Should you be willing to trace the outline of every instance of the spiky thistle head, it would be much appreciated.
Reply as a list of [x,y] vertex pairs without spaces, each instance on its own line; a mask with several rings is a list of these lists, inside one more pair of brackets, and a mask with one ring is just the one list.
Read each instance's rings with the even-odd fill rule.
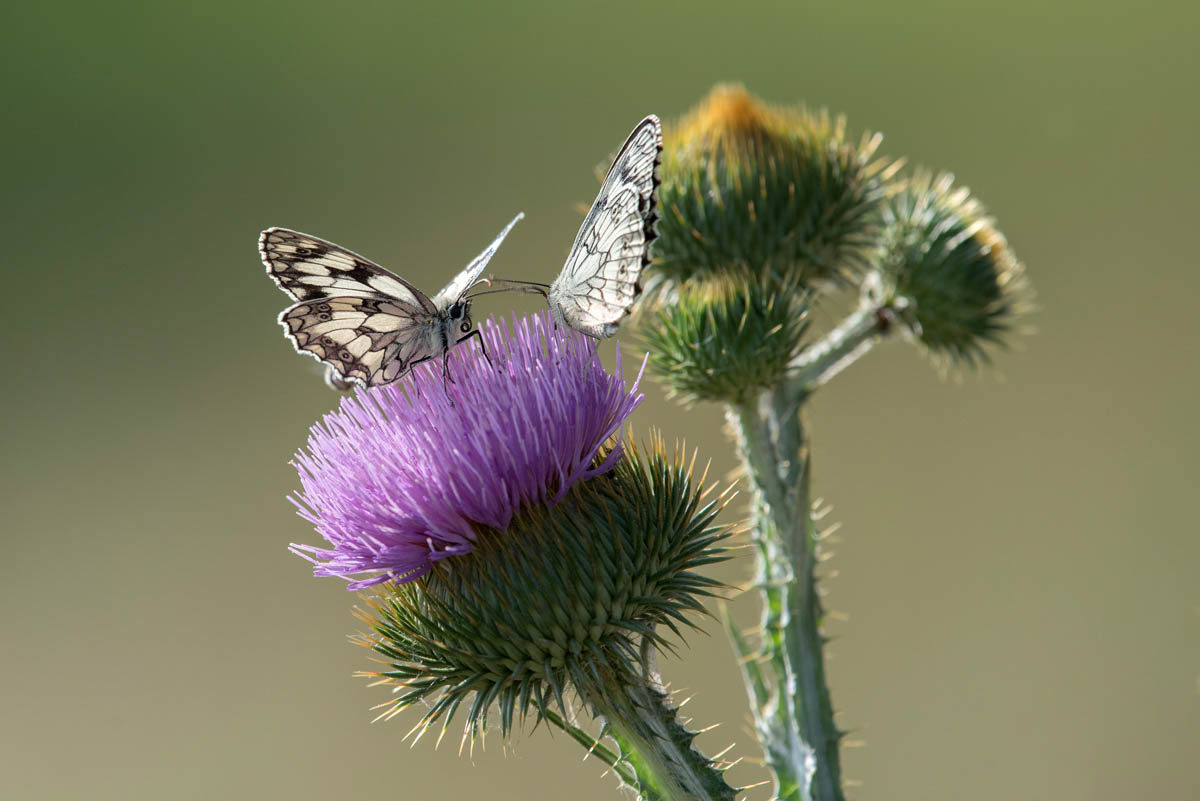
[[884,224],[877,282],[866,287],[873,300],[883,302],[901,300],[899,316],[927,352],[939,363],[971,366],[987,358],[987,345],[1002,344],[1017,320],[1030,307],[1031,293],[1023,268],[983,207],[965,187],[954,187],[953,175],[918,172],[886,200],[883,216]]
[[361,614],[372,629],[360,637],[387,667],[371,675],[397,689],[385,716],[421,701],[430,704],[419,731],[464,709],[469,734],[484,731],[489,709],[497,707],[504,732],[525,716],[543,717],[552,706],[565,713],[572,692],[592,706],[618,682],[644,681],[646,649],[671,647],[665,632],[679,634],[720,583],[698,572],[724,556],[726,529],[714,522],[724,498],[710,499],[691,462],[669,454],[657,439],[644,454],[622,443],[621,428],[642,397],[602,366],[591,338],[555,327],[547,312],[505,324],[490,321],[482,327],[488,355],[472,342],[450,353],[450,383],[444,385],[440,368],[412,373],[398,385],[359,391],[314,429],[307,448],[296,459],[304,488],[296,503],[327,541],[329,547],[293,546],[316,564],[315,573],[352,579],[351,588],[376,588]]
[[693,111],[665,131],[656,262],[647,279],[650,286],[671,286],[716,272],[744,270],[755,276],[765,269],[775,276],[790,275],[802,288],[820,288],[859,273],[876,241],[880,200],[891,166],[873,157],[881,137],[865,134],[857,144],[847,139],[845,120],[799,107],[776,107],[765,104],[736,85],[718,85]]
[[722,542],[729,532],[714,520],[725,498],[707,498],[702,476],[693,475],[692,462],[668,454],[656,440],[644,454],[634,448],[607,473],[574,485],[558,504],[523,506],[503,531],[479,526],[473,551],[456,559],[437,561],[418,582],[383,585],[359,615],[371,628],[357,640],[374,651],[383,668],[365,675],[394,688],[394,698],[382,705],[384,718],[422,702],[426,711],[413,730],[418,736],[440,723],[442,733],[457,710],[466,713],[466,738],[472,739],[488,726],[489,710],[497,709],[502,734],[527,717],[540,719],[553,710],[566,711],[572,694],[591,706],[607,687],[645,675],[643,646],[672,647],[663,630],[679,635],[694,613],[703,612],[702,600],[723,585],[697,571],[726,557]]
[[712,401],[740,403],[777,382],[803,347],[808,321],[808,295],[795,275],[773,278],[764,272],[757,275],[726,273],[695,280],[679,288],[669,303],[660,304],[642,315],[644,337],[651,354],[651,366],[657,377],[685,402]]

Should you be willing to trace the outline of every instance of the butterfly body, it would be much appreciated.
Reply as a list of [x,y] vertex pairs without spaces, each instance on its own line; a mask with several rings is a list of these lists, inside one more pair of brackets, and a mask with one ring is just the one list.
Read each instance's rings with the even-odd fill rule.
[[507,233],[523,215],[518,215],[481,254],[432,298],[380,266],[337,245],[290,229],[272,228],[261,233],[259,249],[270,276],[282,290],[298,302],[283,311],[278,320],[297,351],[312,356],[328,365],[327,383],[342,390],[352,383],[376,387],[397,381],[420,362],[436,358],[443,359],[443,375],[448,378],[446,357],[452,347],[480,333],[472,327],[469,291]]
[[650,260],[649,248],[656,235],[654,228],[657,217],[656,193],[659,182],[657,171],[663,147],[661,125],[657,117],[651,114],[635,127],[617,154],[598,195],[582,224],[560,274],[545,292],[552,315],[560,326],[569,326],[598,339],[613,336],[641,291],[640,275]]

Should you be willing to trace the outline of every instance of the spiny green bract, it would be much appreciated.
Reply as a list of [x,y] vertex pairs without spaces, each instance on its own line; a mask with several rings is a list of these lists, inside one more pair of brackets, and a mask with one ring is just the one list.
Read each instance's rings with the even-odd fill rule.
[[802,348],[807,324],[807,295],[794,280],[777,283],[765,274],[759,277],[723,277],[686,285],[674,300],[644,314],[643,330],[655,374],[686,401],[709,400],[737,403],[776,383]]
[[793,274],[802,287],[815,288],[859,274],[877,240],[880,202],[891,169],[884,161],[871,161],[881,137],[864,136],[857,146],[846,140],[844,119],[796,108],[772,108],[747,93],[741,86],[718,85],[691,113],[666,131],[659,202],[661,210],[654,265],[647,282],[673,284],[729,268],[769,269],[777,276]]
[[979,202],[972,198],[966,188],[953,186],[953,176],[945,173],[933,179],[928,173],[918,173],[887,201],[884,210],[884,229],[880,271],[881,285],[870,290],[887,298],[906,298],[909,308],[900,315],[932,356],[945,362],[959,362],[969,366],[987,358],[985,345],[999,343],[1028,304],[1029,292],[1022,265],[1012,254],[1003,235],[997,230]]
[[358,615],[374,629],[357,640],[377,652],[386,668],[364,675],[394,686],[397,697],[383,705],[385,718],[421,701],[429,706],[414,731],[423,733],[443,718],[442,731],[460,706],[466,709],[468,735],[473,738],[485,730],[489,708],[497,704],[502,734],[531,714],[536,720],[552,709],[566,710],[565,695],[585,682],[602,670],[635,673],[642,669],[642,643],[671,648],[657,627],[664,626],[680,637],[680,625],[693,626],[686,615],[704,612],[701,601],[724,585],[695,571],[728,557],[721,543],[730,532],[714,522],[725,496],[709,500],[686,462],[666,456],[657,440],[646,456],[630,451],[612,472],[576,485],[557,506],[524,509],[504,532],[481,530],[473,553],[436,562],[430,574],[415,583],[385,586]]

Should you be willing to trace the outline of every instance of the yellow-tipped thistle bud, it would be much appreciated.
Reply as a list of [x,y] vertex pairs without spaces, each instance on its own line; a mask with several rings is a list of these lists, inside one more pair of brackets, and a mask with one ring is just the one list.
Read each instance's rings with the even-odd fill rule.
[[649,284],[675,285],[716,272],[744,269],[757,276],[765,268],[773,278],[792,277],[801,288],[819,287],[856,274],[877,242],[879,207],[888,170],[884,161],[871,161],[881,137],[866,135],[856,144],[846,140],[845,119],[796,107],[776,107],[765,104],[736,85],[718,85],[695,109],[665,131],[658,239]]
[[1019,315],[1027,309],[1030,293],[1022,267],[982,206],[965,187],[955,187],[950,173],[933,177],[928,173],[918,173],[885,202],[883,242],[878,286],[868,286],[868,291],[883,299],[900,298],[908,301],[900,315],[934,359],[971,365],[988,357],[985,348],[989,343],[1001,344]]

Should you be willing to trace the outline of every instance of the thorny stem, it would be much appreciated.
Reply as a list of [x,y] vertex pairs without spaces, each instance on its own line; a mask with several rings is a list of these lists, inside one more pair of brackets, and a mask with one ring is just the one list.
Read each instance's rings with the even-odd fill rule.
[[815,574],[819,543],[812,515],[809,448],[801,415],[802,404],[820,386],[874,347],[890,330],[907,301],[901,297],[879,304],[865,303],[792,363],[788,376],[758,396],[728,408],[727,415],[734,428],[753,491],[754,539],[757,550],[756,585],[762,594],[763,606],[759,644],[748,643],[730,626],[731,638],[741,658],[746,688],[752,704],[756,731],[776,780],[776,798],[800,801],[843,801],[839,747],[842,734],[836,727],[824,670],[822,623],[823,615]]
[[873,348],[888,332],[895,321],[895,315],[902,303],[895,302],[888,304],[863,304],[823,338],[819,343],[804,349],[790,365],[789,384],[792,388],[795,404],[800,405],[814,391]]
[[753,488],[757,561],[757,585],[764,597],[759,652],[748,652],[746,643],[740,643],[757,732],[777,782],[776,798],[809,801],[842,801],[839,739],[825,677],[820,626],[824,615],[817,592],[815,572],[817,542],[811,513],[808,448],[792,385],[766,391],[757,398],[729,409]]
[[571,723],[562,715],[548,708],[544,713],[547,721],[565,732],[568,736],[587,749],[588,755],[594,755],[603,762],[622,780],[630,786],[637,786],[637,776],[629,765],[622,760],[621,756],[601,743],[599,738],[595,737],[583,729]]
[[694,735],[680,724],[666,694],[657,684],[656,678],[650,672],[637,677],[618,676],[608,669],[602,668],[587,679],[576,678],[575,685],[582,698],[605,723],[607,736],[617,745],[620,760],[630,768],[633,778],[632,784],[646,801],[733,801],[736,791],[726,783],[721,772],[691,745]]

